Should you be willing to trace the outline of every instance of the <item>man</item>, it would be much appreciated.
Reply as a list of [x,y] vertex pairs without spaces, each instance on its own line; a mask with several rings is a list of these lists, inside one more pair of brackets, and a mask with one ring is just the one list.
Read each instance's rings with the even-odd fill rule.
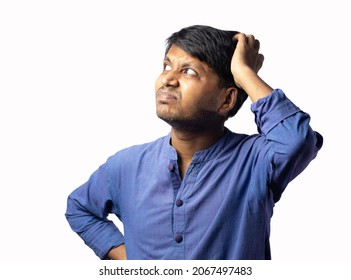
[[[69,195],[66,216],[71,227],[101,259],[270,259],[270,221],[274,207],[288,183],[304,170],[322,146],[322,136],[309,127],[309,115],[303,112],[288,99],[281,90],[272,88],[257,75],[264,58],[259,52],[260,45],[254,36],[236,32],[219,30],[208,26],[195,25],[183,29],[168,38],[162,73],[158,78],[155,85],[157,116],[171,125],[171,133],[153,142],[124,149],[109,158],[90,178],[87,182]],[[224,122],[239,110],[248,95],[251,100],[259,135],[247,135],[234,133],[225,127]],[[109,213],[116,214],[124,225],[124,235],[119,231],[113,222],[107,219]]]

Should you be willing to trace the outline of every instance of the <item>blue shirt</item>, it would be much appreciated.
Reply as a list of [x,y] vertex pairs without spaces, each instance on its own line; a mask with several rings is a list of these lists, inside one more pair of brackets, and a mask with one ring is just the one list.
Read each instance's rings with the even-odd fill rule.
[[[226,129],[224,136],[210,148],[196,152],[183,179],[179,176],[177,152],[170,144],[170,134],[153,142],[130,147],[116,153],[95,171],[87,182],[72,192],[68,198],[66,216],[71,227],[101,259],[105,259],[109,250],[125,242],[127,259],[270,259],[270,223],[274,205],[280,198],[288,183],[304,169],[316,155],[322,144],[322,136],[310,128],[310,116],[303,112],[288,99],[281,90],[277,89],[270,95],[259,100],[251,105],[259,133],[254,135],[237,134]],[[123,222],[124,234],[120,232],[113,222],[107,219],[108,213],[114,213]]]

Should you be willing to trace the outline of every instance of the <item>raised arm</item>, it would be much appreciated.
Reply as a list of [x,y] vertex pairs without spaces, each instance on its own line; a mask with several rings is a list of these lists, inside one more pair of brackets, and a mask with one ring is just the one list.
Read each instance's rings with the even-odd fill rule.
[[[245,90],[252,101],[251,109],[255,115],[255,119],[262,143],[260,146],[259,159],[260,165],[266,165],[267,176],[257,176],[258,180],[264,180],[264,182],[258,182],[254,185],[263,185],[268,184],[273,193],[275,201],[278,201],[287,184],[305,169],[311,161],[315,158],[323,143],[323,137],[317,132],[313,131],[310,125],[310,116],[301,110],[287,98],[283,92],[279,89],[274,90],[264,81],[257,74],[262,66],[264,58],[259,52],[260,44],[253,35],[246,35],[241,33],[234,36],[233,40],[237,40],[237,45],[231,61],[231,69],[236,85]],[[267,193],[263,188],[261,191],[263,196]]]
[[260,45],[259,41],[255,39],[254,35],[246,35],[241,33],[234,36],[233,40],[237,40],[237,45],[231,61],[231,71],[234,77],[235,83],[246,92],[252,101],[255,102],[259,99],[264,97],[270,94],[274,90],[258,76],[258,72],[262,66],[264,60],[264,56],[259,53]]

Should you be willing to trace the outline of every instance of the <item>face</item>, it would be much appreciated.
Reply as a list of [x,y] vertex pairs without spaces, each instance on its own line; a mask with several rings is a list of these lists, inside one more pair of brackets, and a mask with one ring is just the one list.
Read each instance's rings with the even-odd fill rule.
[[218,113],[218,109],[220,105],[221,96],[223,96],[225,89],[219,87],[219,79],[215,72],[206,64],[193,57],[178,47],[173,45],[168,52],[163,63],[163,71],[155,82],[156,102],[157,113],[158,117],[166,121],[174,128],[189,130],[196,130],[203,129],[217,121],[222,118]]

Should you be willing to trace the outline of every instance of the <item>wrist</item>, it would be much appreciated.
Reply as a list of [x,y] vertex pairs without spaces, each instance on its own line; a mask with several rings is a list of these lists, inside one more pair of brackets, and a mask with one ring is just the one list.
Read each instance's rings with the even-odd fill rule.
[[236,81],[237,85],[245,91],[253,102],[255,102],[259,99],[264,97],[270,94],[273,90],[270,86],[259,77],[256,72],[254,72],[251,68],[247,67],[245,68],[247,69],[242,69],[240,76],[236,78],[235,83]]
[[126,254],[125,245],[123,244],[110,250],[108,254],[108,257],[113,260],[125,260],[127,259]]
[[240,67],[240,70],[234,71],[233,70],[233,74],[234,80],[237,86],[245,90],[245,86],[246,88],[248,83],[249,85],[251,78],[252,80],[254,76],[257,76],[257,74],[249,67],[245,65],[245,66]]

